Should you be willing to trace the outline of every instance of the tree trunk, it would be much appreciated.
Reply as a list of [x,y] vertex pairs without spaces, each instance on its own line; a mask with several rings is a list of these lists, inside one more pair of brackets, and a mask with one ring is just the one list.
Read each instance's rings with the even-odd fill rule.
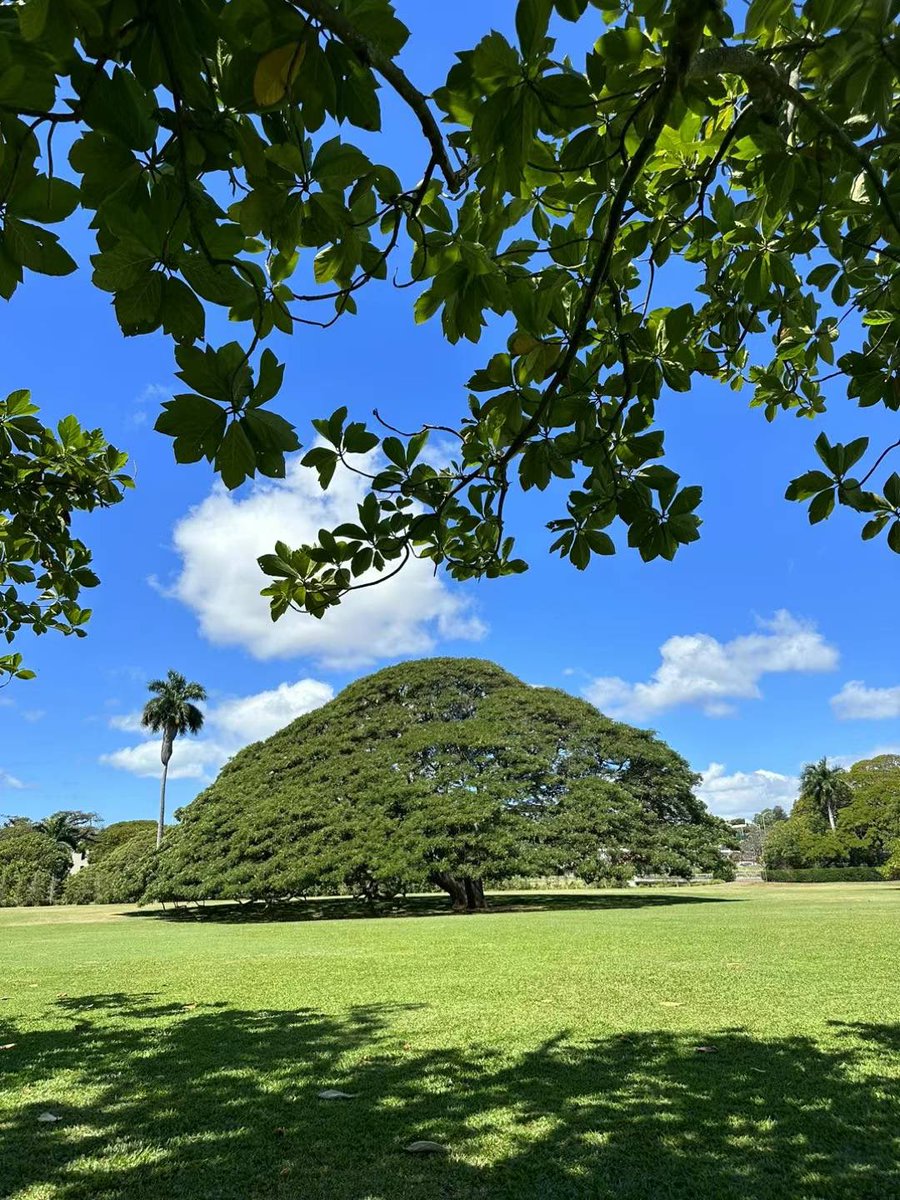
[[464,884],[449,872],[443,871],[432,874],[432,881],[443,890],[447,892],[451,899],[454,912],[461,912],[467,910],[467,893]]
[[483,880],[480,878],[473,878],[466,876],[464,881],[467,905],[466,903],[467,911],[484,911],[488,908],[484,892]]
[[157,828],[156,846],[159,850],[163,836],[165,816],[165,802],[168,761],[164,761],[161,781],[160,806]]
[[161,780],[160,807],[157,829],[156,848],[160,848],[163,836],[165,816],[165,800],[168,766],[172,753],[175,732],[174,728],[168,726],[164,729],[161,750],[161,761],[163,768]]
[[832,804],[828,801],[827,806],[827,814],[831,830],[835,832],[836,826],[834,811]]

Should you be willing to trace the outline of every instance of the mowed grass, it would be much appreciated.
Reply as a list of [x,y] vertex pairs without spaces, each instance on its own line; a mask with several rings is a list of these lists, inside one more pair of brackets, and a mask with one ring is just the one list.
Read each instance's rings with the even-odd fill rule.
[[[405,1200],[464,1198],[671,1200],[890,1198],[900,1193],[900,888],[880,885],[729,887],[521,898],[520,910],[465,917],[236,921],[220,910],[197,922],[124,909],[5,910],[0,920],[0,1045],[0,1131],[0,1196],[22,1200]],[[446,1145],[447,1153],[423,1158],[403,1151],[417,1138]],[[324,1087],[357,1094],[340,1102],[317,1098]],[[37,1121],[46,1110],[62,1118],[54,1124]]]

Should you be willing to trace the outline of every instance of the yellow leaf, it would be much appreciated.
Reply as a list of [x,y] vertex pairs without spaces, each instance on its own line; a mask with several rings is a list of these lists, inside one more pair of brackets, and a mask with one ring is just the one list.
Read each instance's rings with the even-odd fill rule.
[[508,344],[509,350],[514,355],[524,355],[539,347],[542,343],[531,335],[521,331],[517,331],[511,338]]
[[292,43],[268,52],[260,58],[255,72],[253,89],[255,102],[261,107],[270,107],[279,103],[284,99],[295,79],[305,56],[306,46],[305,41]]

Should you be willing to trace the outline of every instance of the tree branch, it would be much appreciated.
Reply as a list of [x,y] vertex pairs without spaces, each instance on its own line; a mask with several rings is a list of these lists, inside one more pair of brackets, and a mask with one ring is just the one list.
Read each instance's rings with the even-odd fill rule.
[[665,72],[656,96],[653,115],[648,128],[626,168],[611,201],[606,227],[596,261],[569,334],[567,348],[535,413],[510,443],[502,457],[504,463],[518,453],[538,429],[545,414],[573,367],[600,291],[607,281],[620,225],[629,197],[665,126],[672,104],[680,89],[703,33],[706,18],[714,6],[712,0],[677,0],[673,6],[675,29],[668,49]]
[[451,192],[458,192],[476,166],[473,161],[457,169],[451,162],[445,142],[434,115],[428,105],[427,97],[415,87],[407,76],[381,48],[363,35],[346,15],[334,7],[330,0],[292,0],[295,6],[318,21],[328,30],[354,51],[397,92],[414,113]]
[[703,50],[696,55],[689,69],[688,78],[701,78],[713,75],[729,74],[742,77],[749,86],[761,87],[789,102],[827,135],[850,157],[858,163],[876,191],[888,219],[900,237],[900,217],[887,192],[878,170],[873,166],[869,157],[831,117],[811,101],[773,66],[748,49],[736,46],[721,46]]

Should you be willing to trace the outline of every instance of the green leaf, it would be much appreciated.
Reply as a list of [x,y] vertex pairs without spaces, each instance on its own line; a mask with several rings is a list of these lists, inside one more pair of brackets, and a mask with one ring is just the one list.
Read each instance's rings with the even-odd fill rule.
[[138,283],[117,294],[114,303],[117,319],[122,330],[128,336],[148,333],[160,326],[163,302],[164,276],[160,271],[150,271]]
[[155,427],[157,431],[173,437],[185,436],[196,440],[213,452],[221,441],[225,431],[227,417],[226,410],[212,399],[194,394],[180,394],[163,404],[163,411],[156,421]]
[[76,268],[75,260],[60,246],[57,235],[40,227],[24,222],[8,215],[4,225],[5,247],[14,262],[37,273],[54,276],[71,274]]
[[260,451],[277,451],[283,457],[284,453],[296,451],[301,447],[295,429],[284,417],[270,411],[257,408],[247,408],[243,418],[248,436]]
[[520,46],[524,57],[529,57],[540,49],[547,32],[551,8],[551,0],[519,0],[516,8],[515,23]]
[[17,7],[17,13],[20,31],[25,41],[29,42],[38,40],[44,31],[50,6],[50,0],[25,0]]
[[194,342],[203,338],[205,331],[205,313],[202,305],[188,286],[175,276],[166,277],[163,287],[161,308],[160,312],[163,330],[178,342]]
[[373,168],[371,162],[357,147],[335,138],[324,143],[318,151],[313,162],[311,171],[314,178],[318,180],[323,187],[343,189]]
[[86,123],[94,130],[107,134],[131,149],[145,151],[153,146],[156,136],[157,126],[154,116],[155,101],[144,89],[131,71],[117,66],[109,77],[104,72],[92,72],[86,80],[82,97],[82,109]]
[[820,471],[810,471],[792,481],[786,490],[785,498],[789,500],[804,500],[832,486],[834,481],[832,477]]
[[391,436],[384,439],[382,443],[382,449],[386,457],[394,464],[402,469],[406,469],[407,465],[407,456],[406,449],[401,441],[397,437]]
[[230,422],[215,457],[215,468],[220,475],[225,486],[230,490],[236,488],[255,472],[257,459],[253,446],[246,434],[243,419]]
[[14,191],[7,204],[7,211],[14,216],[31,220],[41,223],[54,223],[65,219],[75,210],[79,201],[79,189],[69,181],[37,175],[30,178],[24,185]]
[[891,474],[885,482],[884,487],[884,496],[888,503],[895,507],[900,507],[900,476],[896,472]]
[[346,452],[352,454],[365,454],[372,450],[378,445],[380,440],[377,435],[367,429],[362,422],[352,422],[345,427],[344,434],[344,440],[343,445]]
[[809,524],[817,524],[831,515],[835,505],[835,489],[831,488],[818,494],[812,501],[809,507]]
[[266,348],[261,355],[257,383],[252,392],[252,403],[254,407],[267,403],[277,395],[282,386],[285,367],[284,363],[279,363],[272,349]]

